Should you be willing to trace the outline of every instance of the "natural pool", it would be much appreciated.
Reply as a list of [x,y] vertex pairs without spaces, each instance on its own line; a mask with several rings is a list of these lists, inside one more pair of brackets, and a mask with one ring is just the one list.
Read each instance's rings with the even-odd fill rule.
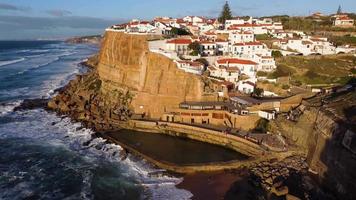
[[225,162],[235,160],[244,160],[248,159],[248,156],[230,149],[220,146],[202,142],[184,138],[155,133],[148,133],[130,130],[122,130],[118,131],[105,133],[106,137],[112,138],[138,151],[143,154],[152,158],[158,161],[163,161],[178,165],[201,164],[217,162]]

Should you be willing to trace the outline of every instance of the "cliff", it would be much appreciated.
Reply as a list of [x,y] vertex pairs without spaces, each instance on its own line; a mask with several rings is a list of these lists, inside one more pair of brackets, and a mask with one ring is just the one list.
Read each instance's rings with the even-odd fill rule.
[[292,112],[296,113],[293,121],[287,120],[285,116],[280,117],[277,121],[273,123],[273,131],[280,133],[289,139],[290,143],[297,145],[299,149],[303,149],[307,156],[307,160],[310,170],[318,175],[320,183],[334,193],[336,199],[356,199],[354,179],[356,179],[356,161],[355,157],[356,153],[356,93],[354,88],[349,90],[329,95],[316,97],[305,101],[297,108]]
[[197,101],[204,100],[203,95],[203,91],[204,85],[200,77],[183,71],[177,68],[176,64],[168,58],[162,55],[150,52],[148,48],[147,36],[141,35],[132,35],[114,32],[107,32],[105,36],[100,54],[98,69],[99,78],[102,80],[102,91],[105,95],[116,90],[125,92],[130,91],[134,97],[131,103],[134,113],[145,113],[152,118],[159,118],[167,108],[175,107],[185,100],[190,101]]
[[171,108],[176,108],[182,101],[195,101],[212,100],[216,97],[204,93],[205,84],[201,77],[184,71],[177,68],[176,64],[168,58],[159,54],[150,52],[148,48],[148,36],[128,34],[117,32],[106,32],[104,37],[99,55],[88,60],[90,65],[96,64],[96,67],[86,74],[78,77],[72,81],[55,97],[49,103],[49,108],[53,109],[61,113],[67,114],[78,120],[82,121],[97,129],[103,129],[112,128],[121,121],[125,121],[136,114],[143,115],[150,118],[160,118],[165,111]]

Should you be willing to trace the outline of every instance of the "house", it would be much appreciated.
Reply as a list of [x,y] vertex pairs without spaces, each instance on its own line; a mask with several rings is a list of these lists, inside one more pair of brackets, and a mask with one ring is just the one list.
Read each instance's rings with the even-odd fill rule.
[[126,28],[126,32],[133,33],[156,33],[156,27],[149,22],[147,21],[132,20],[131,22],[127,24]]
[[240,81],[238,84],[238,91],[242,92],[246,94],[250,94],[253,93],[256,86],[253,82],[247,81]]
[[201,75],[204,71],[204,65],[202,63],[193,61],[187,61],[184,60],[180,61],[176,61],[178,68],[190,73]]
[[236,67],[227,67],[223,66],[219,67],[209,66],[208,69],[209,73],[210,71],[210,76],[218,78],[222,78],[225,80],[236,84],[238,81],[240,72],[238,68]]
[[258,112],[258,116],[265,119],[270,120],[276,119],[275,118],[276,111],[274,110],[259,110]]
[[233,44],[238,43],[249,42],[253,42],[255,40],[255,36],[254,36],[253,32],[249,31],[234,31],[229,33],[229,41]]
[[246,60],[235,58],[221,58],[216,60],[215,66],[220,67],[226,67],[228,68],[233,67],[237,67],[241,73],[243,73],[250,77],[255,77],[257,69],[258,64],[257,63],[250,60]]
[[260,54],[255,54],[257,55],[254,55],[252,60],[258,63],[257,71],[261,71],[270,72],[276,69],[277,68],[276,65],[274,58],[271,56],[264,56]]
[[339,27],[353,27],[354,25],[354,19],[349,18],[347,15],[336,15],[334,21],[333,20],[333,25]]
[[219,55],[228,55],[229,51],[229,40],[217,39],[215,40],[216,46],[216,54]]
[[236,25],[245,24],[245,20],[244,20],[240,18],[233,18],[235,19],[226,20],[225,23],[225,29],[227,29],[231,26]]
[[203,37],[208,40],[214,41],[216,40],[218,36],[217,35],[214,31],[208,30],[210,31],[202,32],[201,37]]
[[[238,24],[232,25],[227,28],[228,31],[234,31],[238,30],[243,31],[250,31],[254,33],[255,34],[268,34],[267,25],[263,25],[255,24],[251,24],[245,23],[247,24]],[[272,26],[270,25],[268,25],[268,26]]]
[[211,41],[204,40],[199,42],[200,44],[200,54],[203,56],[212,56],[216,55],[216,43],[212,41]]
[[248,42],[240,43],[236,43],[230,46],[230,52],[234,55],[238,55],[240,56],[245,55],[248,57],[251,55],[256,54],[267,55],[265,56],[271,55],[271,51],[266,47],[266,45],[258,41],[254,41],[256,42]]
[[189,38],[174,38],[176,39],[168,40],[166,43],[166,49],[170,51],[174,51],[177,52],[178,55],[187,55],[191,52],[190,51],[188,47],[192,42],[193,41]]

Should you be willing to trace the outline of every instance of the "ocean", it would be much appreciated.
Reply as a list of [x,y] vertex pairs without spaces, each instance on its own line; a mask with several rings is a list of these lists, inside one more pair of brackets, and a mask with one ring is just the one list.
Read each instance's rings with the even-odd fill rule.
[[41,108],[32,110],[14,111],[15,107],[21,104],[25,99],[50,98],[55,94],[56,89],[62,87],[78,74],[84,73],[87,69],[79,64],[85,59],[98,51],[98,47],[94,45],[78,44],[69,44],[59,41],[0,41],[0,199],[5,200],[30,199],[132,199],[188,199],[192,197],[191,192],[174,187],[183,179],[167,175],[140,158],[130,155],[124,160],[119,159],[123,149],[117,145],[107,143],[104,139],[92,137],[93,131],[82,127],[79,123],[73,122],[65,116],[59,116],[54,113]]

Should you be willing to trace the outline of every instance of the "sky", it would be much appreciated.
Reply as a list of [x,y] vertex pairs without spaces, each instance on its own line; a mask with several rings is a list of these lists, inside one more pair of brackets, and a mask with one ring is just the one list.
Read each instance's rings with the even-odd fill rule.
[[[157,16],[161,16],[182,17],[188,15],[196,15],[210,17],[217,17],[225,1],[223,0],[0,0],[0,40],[57,39],[61,39],[72,36],[101,34],[105,28],[113,24],[121,23],[129,20],[133,18],[142,19],[151,19]],[[335,13],[340,4],[344,12],[356,12],[356,0],[252,0],[230,0],[229,3],[234,15],[241,16],[249,15],[258,17],[263,16],[285,14],[293,16],[308,15],[317,11],[327,14]]]

